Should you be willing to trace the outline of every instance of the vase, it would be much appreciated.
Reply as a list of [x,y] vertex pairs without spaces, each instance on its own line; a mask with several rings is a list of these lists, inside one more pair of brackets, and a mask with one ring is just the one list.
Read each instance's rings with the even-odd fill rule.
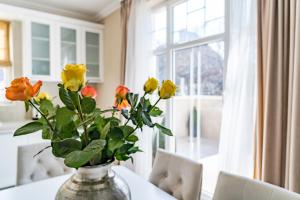
[[131,196],[129,188],[125,181],[120,177],[112,170],[111,171],[112,162],[110,163],[95,166],[91,166],[83,167],[79,168],[74,175],[69,178],[59,189],[56,195],[56,200],[118,200],[130,200]]

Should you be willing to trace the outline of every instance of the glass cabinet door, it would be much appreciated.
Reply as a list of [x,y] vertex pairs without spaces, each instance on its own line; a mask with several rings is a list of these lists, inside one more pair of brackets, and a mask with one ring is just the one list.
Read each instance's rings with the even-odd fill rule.
[[100,51],[100,44],[99,46],[100,37],[99,33],[90,32],[86,32],[85,38],[86,50],[86,64],[88,69],[87,73],[87,77],[99,77],[100,75],[100,57],[99,59]]
[[62,69],[66,64],[75,64],[77,59],[76,56],[77,49],[76,42],[76,30],[74,29],[67,28],[61,27],[61,42],[61,65]]
[[31,25],[31,30],[32,50],[32,74],[35,75],[50,75],[50,27],[49,25],[32,22]]

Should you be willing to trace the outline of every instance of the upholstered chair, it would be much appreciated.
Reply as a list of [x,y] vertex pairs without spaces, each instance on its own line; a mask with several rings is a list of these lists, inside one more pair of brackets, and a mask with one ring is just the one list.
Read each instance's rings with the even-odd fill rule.
[[266,183],[259,181],[254,180],[222,172],[220,173],[217,184],[214,195],[213,200],[300,200],[300,195],[296,194],[297,193],[290,192],[282,188]]
[[49,143],[37,143],[39,144],[34,144],[22,146],[18,147],[17,170],[17,185],[27,184],[32,182],[49,178],[65,174],[72,172],[72,169],[65,166],[62,159],[56,157],[51,154],[51,148],[48,148],[38,155],[33,158],[34,155],[44,148],[50,145]]
[[151,173],[149,181],[161,189],[173,196],[177,199],[182,200],[196,200],[200,199],[202,182],[202,165],[199,163],[189,159],[173,154],[166,152],[162,150],[158,150],[155,159],[152,172]]

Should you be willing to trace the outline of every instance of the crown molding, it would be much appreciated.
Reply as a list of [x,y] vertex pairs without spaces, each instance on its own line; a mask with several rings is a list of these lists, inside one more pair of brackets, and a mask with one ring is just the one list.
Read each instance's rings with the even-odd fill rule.
[[94,18],[94,20],[99,21],[106,17],[119,8],[120,8],[120,4],[121,0],[113,0],[115,1],[111,1],[111,3],[110,3],[104,7],[98,12]]
[[19,0],[0,0],[0,3],[6,4],[8,5],[20,7],[39,11],[44,12],[60,15],[73,18],[94,22],[98,22],[102,19],[107,16],[120,7],[120,0],[115,0],[110,3],[101,9],[96,15],[92,14],[86,14],[58,8],[52,6],[48,6],[40,3],[34,3],[29,1]]

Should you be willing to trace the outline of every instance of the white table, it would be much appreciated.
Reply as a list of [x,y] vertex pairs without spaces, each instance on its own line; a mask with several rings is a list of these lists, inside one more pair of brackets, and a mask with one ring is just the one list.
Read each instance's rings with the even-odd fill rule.
[[[20,186],[3,190],[0,191],[0,200],[54,200],[56,193],[61,185],[71,176],[69,175],[61,176]],[[175,198],[163,191],[126,168],[121,166],[116,166],[112,169],[128,183],[131,192],[132,200],[175,200]]]

